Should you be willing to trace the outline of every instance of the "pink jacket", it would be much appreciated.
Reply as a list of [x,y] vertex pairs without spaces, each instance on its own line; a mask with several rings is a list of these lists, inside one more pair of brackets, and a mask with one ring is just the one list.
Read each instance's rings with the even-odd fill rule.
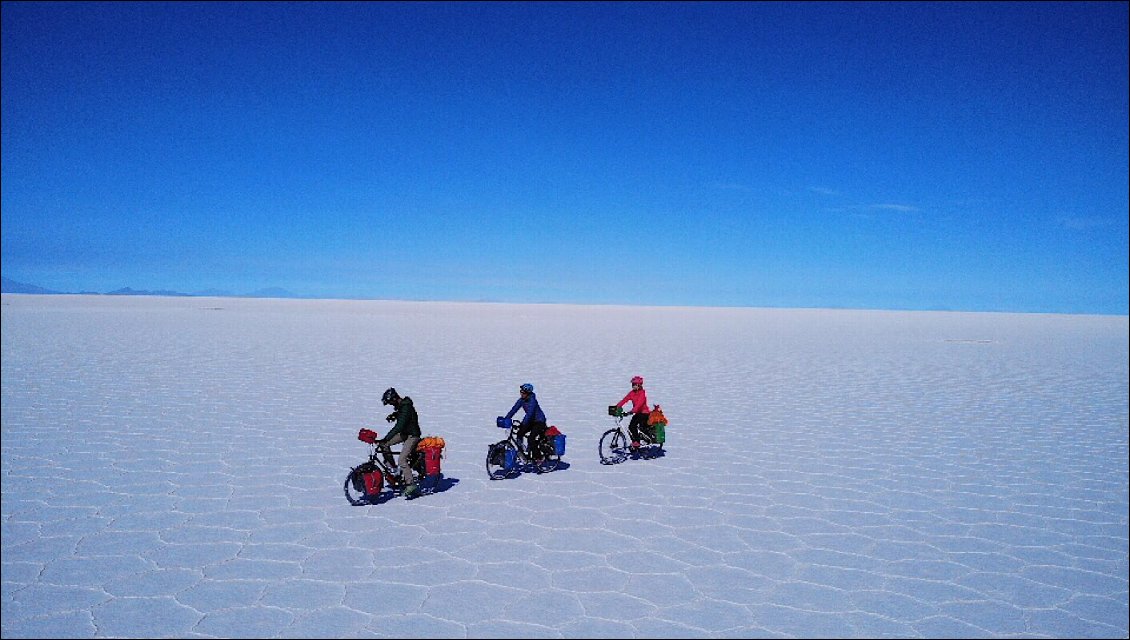
[[630,400],[633,404],[632,411],[634,413],[650,414],[645,390],[641,388],[637,390],[633,389],[615,406],[620,407]]

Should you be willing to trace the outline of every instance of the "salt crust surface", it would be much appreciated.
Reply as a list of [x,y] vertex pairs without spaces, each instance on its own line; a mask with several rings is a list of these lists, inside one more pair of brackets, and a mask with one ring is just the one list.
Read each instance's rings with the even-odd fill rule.
[[[11,637],[1128,637],[1128,325],[1126,317],[969,313],[17,295],[2,295],[2,635]],[[358,428],[387,429],[379,395],[389,385],[414,398],[425,432],[447,439],[446,490],[418,499],[354,508],[341,495],[344,476],[366,453]],[[568,435],[567,468],[490,482],[483,463],[487,445],[501,437],[492,420],[508,409],[525,381],[534,383],[549,420]],[[670,420],[665,458],[599,465],[596,441],[612,424],[604,408],[620,399],[637,373]]]

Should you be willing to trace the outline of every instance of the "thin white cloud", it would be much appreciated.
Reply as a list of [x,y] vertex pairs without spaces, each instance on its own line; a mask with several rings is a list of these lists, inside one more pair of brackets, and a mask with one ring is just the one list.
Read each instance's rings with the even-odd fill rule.
[[883,212],[892,213],[916,213],[922,211],[917,207],[910,205],[891,203],[878,203],[876,204],[850,205],[838,210],[853,212],[857,215],[867,217],[874,215],[879,215]]
[[[846,205],[846,210],[858,210],[885,211],[904,213],[915,213],[921,211],[918,207],[912,205],[897,203],[873,203],[875,204],[852,205]],[[844,197],[844,193],[831,189],[818,186],[810,186],[805,189],[812,193],[824,196],[841,198]]]
[[842,197],[843,194],[839,192],[834,190],[821,187],[808,187],[807,190],[813,193],[821,195],[836,197]]
[[1075,231],[1085,231],[1105,228],[1113,226],[1115,222],[1113,218],[1096,216],[1064,216],[1059,219],[1059,223],[1067,229]]
[[897,212],[911,213],[920,211],[919,208],[909,205],[890,203],[878,204],[866,205],[866,208],[874,210],[892,211]]
[[714,182],[711,186],[716,189],[740,191],[749,191],[750,189],[747,185],[736,183],[724,183]]

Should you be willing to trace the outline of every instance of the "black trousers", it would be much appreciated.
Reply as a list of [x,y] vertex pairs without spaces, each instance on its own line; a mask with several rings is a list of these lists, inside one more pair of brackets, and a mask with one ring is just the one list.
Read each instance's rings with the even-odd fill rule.
[[532,457],[538,457],[542,453],[536,448],[539,442],[544,441],[547,423],[538,421],[532,421],[524,425],[519,427],[516,433],[516,438],[520,443],[524,437],[527,443],[526,448],[527,453]]
[[633,415],[629,427],[629,431],[632,441],[636,442],[641,440],[641,433],[650,439],[654,439],[653,431],[648,426],[648,422],[649,414],[637,413]]

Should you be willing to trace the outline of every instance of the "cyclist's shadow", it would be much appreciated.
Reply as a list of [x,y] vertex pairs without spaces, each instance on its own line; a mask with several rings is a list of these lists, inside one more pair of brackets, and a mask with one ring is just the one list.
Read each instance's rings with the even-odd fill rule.
[[[426,497],[433,494],[445,492],[460,482],[458,478],[450,477],[442,473],[438,479],[433,479],[429,477],[425,477],[418,480],[418,485],[422,491],[416,499]],[[402,492],[390,490],[383,490],[376,499],[369,498],[356,506],[366,505],[379,505],[403,497]]]
[[431,493],[441,493],[448,490],[460,482],[459,478],[450,477],[445,474],[440,474],[439,478],[434,480],[430,477],[426,477],[419,480],[419,487],[424,491],[425,495]]
[[[518,465],[517,470],[522,474],[537,474],[536,464],[532,462],[529,462]],[[554,470],[550,471],[544,471],[545,474],[554,473],[561,471],[566,470],[570,467],[570,464],[563,460],[560,460]]]

